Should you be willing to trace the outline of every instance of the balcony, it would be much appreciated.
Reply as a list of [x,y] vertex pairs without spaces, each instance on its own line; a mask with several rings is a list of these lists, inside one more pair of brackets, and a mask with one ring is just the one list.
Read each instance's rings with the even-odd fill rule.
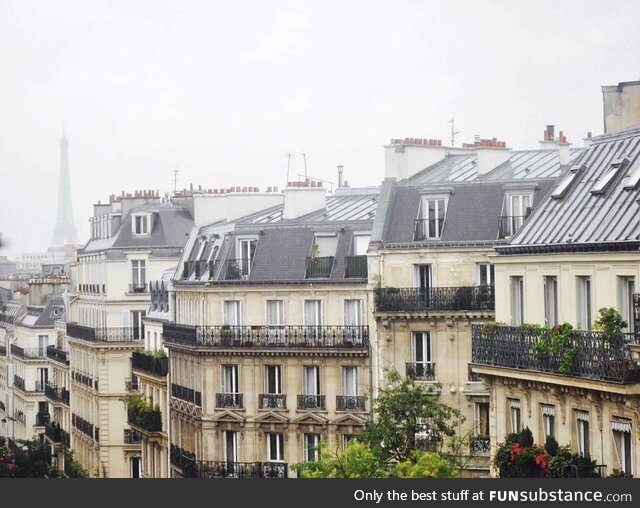
[[334,261],[334,256],[328,257],[306,257],[306,269],[305,278],[309,279],[312,278],[330,278]]
[[52,443],[56,444],[60,444],[69,448],[70,444],[70,439],[69,434],[62,429],[55,421],[51,423],[46,423],[44,426],[45,430],[44,434]]
[[0,356],[6,356],[7,352],[7,350],[5,346],[4,345],[0,345]]
[[414,241],[433,240],[438,240],[441,238],[444,221],[444,219],[416,219],[414,222]]
[[476,436],[471,438],[470,443],[470,448],[472,453],[482,455],[486,455],[490,454],[491,447],[490,438],[489,436]]
[[216,393],[216,408],[241,409],[243,408],[243,394],[239,393]]
[[168,373],[168,357],[160,358],[156,358],[148,354],[136,352],[132,353],[132,368],[135,370],[145,371],[146,373],[161,377],[166,377]]
[[324,395],[297,395],[297,409],[300,410],[325,411],[326,407],[326,401]]
[[196,461],[195,454],[173,444],[170,444],[170,461],[171,465],[181,470],[183,477],[188,478],[195,477],[196,472],[195,467]]
[[50,423],[50,414],[48,413],[44,413],[38,412],[36,415],[36,419],[35,426],[40,427],[44,427],[45,425]]
[[39,360],[46,359],[47,355],[46,353],[46,349],[42,348],[23,348],[13,344],[11,344],[11,354],[16,357],[27,360]]
[[367,259],[367,255],[360,255],[358,256],[347,256],[345,259],[345,278],[368,278]]
[[75,414],[72,414],[72,426],[80,432],[91,439],[96,439],[94,440],[99,441],[99,429],[95,427],[95,435],[94,432],[94,427],[91,423]]
[[140,444],[141,444],[142,440],[141,435],[137,432],[134,430],[128,429],[124,429],[124,435],[123,439],[125,444],[135,445]]
[[295,348],[357,348],[368,349],[369,343],[369,326],[283,326],[279,327],[257,326],[194,326],[171,323],[163,323],[163,336],[166,343],[195,347],[218,348],[241,347],[276,348],[290,347]]
[[242,462],[208,461],[195,461],[195,475],[199,478],[287,478],[288,464],[277,462],[254,462],[250,463]]
[[75,371],[71,371],[71,379],[78,383],[79,383],[90,389],[98,390],[98,380],[94,380],[91,376]]
[[248,280],[250,275],[252,259],[246,258],[239,258],[237,259],[227,259],[224,265],[222,274],[224,280]]
[[130,406],[128,409],[128,422],[129,424],[149,433],[160,432],[162,431],[162,415],[160,409],[153,409],[150,404],[142,402],[144,403],[140,405]]
[[22,391],[26,391],[25,388],[25,382],[23,378],[19,376],[15,375],[14,376],[14,386]]
[[348,396],[340,395],[336,397],[336,411],[361,412],[365,412],[365,408],[366,396]]
[[69,365],[69,356],[68,351],[65,351],[54,346],[48,346],[47,348],[46,355],[48,359],[53,360],[66,365]]
[[433,311],[495,311],[495,294],[493,286],[485,285],[481,286],[443,287],[419,288],[389,288],[375,289],[375,311],[388,312]]
[[173,383],[172,382],[171,389],[171,396],[193,404],[197,406],[201,407],[201,392]]
[[11,316],[4,313],[0,313],[0,327],[5,328],[5,329],[11,326],[15,323],[15,318]]
[[499,219],[499,226],[498,239],[505,239],[510,237],[517,233],[522,226],[527,216],[501,216]]
[[406,363],[406,376],[411,379],[422,381],[431,381],[435,380],[435,363],[431,362],[427,363]]
[[148,285],[145,283],[132,283],[130,284],[129,285],[129,293],[148,293],[149,291]]
[[58,402],[66,404],[68,407],[70,398],[68,389],[63,388],[59,388],[54,385],[49,383],[45,383],[44,391],[47,398],[54,403]]
[[67,323],[66,330],[68,337],[74,338],[96,343],[112,343],[135,342],[143,342],[144,339],[141,328],[94,328],[76,324],[77,323]]
[[283,410],[286,409],[286,395],[282,394],[259,394],[259,409]]
[[527,371],[544,372],[618,383],[634,383],[640,381],[640,368],[633,358],[629,346],[630,340],[623,334],[607,336],[600,332],[571,330],[563,345],[549,348],[553,339],[551,330],[526,326],[519,327],[490,324],[483,325],[473,324],[472,329],[472,363],[487,366],[502,367]]

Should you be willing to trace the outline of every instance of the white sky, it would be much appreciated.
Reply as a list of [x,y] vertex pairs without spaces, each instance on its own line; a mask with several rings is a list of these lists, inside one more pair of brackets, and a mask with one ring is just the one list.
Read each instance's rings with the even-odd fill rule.
[[[336,181],[336,165],[343,164],[350,185],[378,185],[383,177],[383,145],[393,137],[449,138],[449,118],[456,116],[457,144],[472,140],[475,134],[505,140],[511,148],[536,148],[545,124],[556,124],[579,147],[586,132],[602,133],[602,86],[640,78],[640,2],[636,1],[358,1],[118,1],[0,1],[0,230],[8,243],[0,255],[46,249],[51,241],[57,208],[58,142],[64,122],[70,143],[73,204],[80,240],[86,242],[92,203],[108,200],[108,194],[143,189],[173,190],[173,168],[179,168],[179,186],[227,187],[231,185],[284,186],[286,178],[286,153],[306,153],[309,175]],[[291,176],[302,171],[302,156],[293,158]]]

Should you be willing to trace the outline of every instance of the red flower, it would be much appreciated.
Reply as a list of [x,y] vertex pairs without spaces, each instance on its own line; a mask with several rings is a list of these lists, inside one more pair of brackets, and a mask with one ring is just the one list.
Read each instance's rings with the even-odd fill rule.
[[535,459],[536,464],[546,473],[547,473],[549,465],[549,455],[546,453],[542,453],[544,454],[537,455]]

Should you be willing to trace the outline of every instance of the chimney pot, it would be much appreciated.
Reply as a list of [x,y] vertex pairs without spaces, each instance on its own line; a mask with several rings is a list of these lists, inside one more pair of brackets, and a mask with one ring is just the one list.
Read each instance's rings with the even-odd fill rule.
[[587,133],[587,138],[590,139],[592,138],[592,132],[590,131],[588,132]]

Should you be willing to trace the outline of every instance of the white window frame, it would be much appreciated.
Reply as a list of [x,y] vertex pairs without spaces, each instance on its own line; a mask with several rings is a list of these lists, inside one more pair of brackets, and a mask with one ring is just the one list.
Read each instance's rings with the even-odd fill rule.
[[509,277],[510,285],[510,297],[511,325],[516,326],[520,326],[524,321],[524,277],[520,275],[513,275]]
[[142,259],[131,259],[132,277],[132,284],[146,284],[146,260]]
[[358,395],[358,367],[356,366],[346,365],[342,367],[342,396],[357,397]]
[[[231,326],[242,326],[242,300],[223,300],[222,304],[223,310],[223,324]],[[228,310],[233,307],[233,315],[234,316],[230,316]],[[229,305],[233,302],[234,305]],[[235,319],[229,319],[232,317]],[[230,321],[235,321],[233,323]]]
[[[630,419],[614,417],[611,423],[613,445],[615,456],[618,461],[619,469],[623,471],[627,474],[633,474],[634,450],[632,421]],[[627,442],[629,446],[627,451]]]
[[635,315],[633,299],[633,295],[636,290],[634,276],[617,276],[618,298],[618,308],[619,312],[628,325],[625,331],[629,333],[635,333]]
[[[322,394],[321,377],[321,371],[320,366],[316,365],[303,365],[303,377],[302,381],[303,387],[303,394],[307,396],[318,396]],[[306,374],[312,370],[315,372],[313,384],[315,386],[310,386],[308,381],[310,378],[308,374]]]
[[556,434],[555,429],[555,406],[548,404],[541,404],[540,406],[541,412],[543,431],[545,442],[548,437],[553,437],[554,439]]
[[507,398],[507,402],[510,418],[510,429],[511,433],[517,433],[521,432],[522,428],[522,420],[521,403],[520,399]]
[[[264,365],[264,393],[271,395],[283,395],[283,384],[282,379],[283,369],[282,365],[276,364]],[[269,383],[270,375],[270,369],[274,370],[273,371],[274,381],[275,386],[274,391],[270,391]]]
[[[477,285],[486,285],[493,286],[495,283],[495,265],[492,263],[481,262],[483,263],[477,263]],[[484,278],[487,282],[482,282]]]
[[[490,411],[489,402],[474,402],[474,429],[476,433],[480,436],[487,437],[490,435]],[[482,416],[481,409],[486,409],[486,429],[481,429]]]
[[[448,207],[449,195],[425,195],[421,197],[419,214],[418,219],[422,219],[421,228],[422,237],[426,239],[440,239],[446,219]],[[429,217],[429,205],[430,201],[436,203],[434,207],[434,218]],[[437,203],[439,201],[444,201],[443,210],[443,217],[440,217],[440,214]],[[432,229],[431,227],[431,220],[435,221]]]
[[228,394],[232,394],[236,395],[240,393],[239,381],[240,381],[239,377],[240,373],[238,364],[222,364],[221,367],[221,381],[222,393]]
[[555,326],[559,323],[558,319],[558,277],[555,275],[543,275],[543,300],[545,325],[549,327]]
[[576,432],[576,436],[578,453],[584,456],[590,455],[590,424],[589,420],[590,416],[587,411],[579,410],[575,410]]
[[284,462],[284,433],[267,433],[267,456],[268,462]]
[[576,282],[577,324],[577,328],[583,330],[590,330],[593,323],[593,292],[592,277],[589,275],[580,275],[576,277]]
[[132,214],[132,232],[134,236],[149,236],[151,229],[151,218],[150,214]]
[[303,462],[309,462],[316,461],[320,458],[319,455],[319,447],[321,439],[320,434],[312,433],[303,433]]

